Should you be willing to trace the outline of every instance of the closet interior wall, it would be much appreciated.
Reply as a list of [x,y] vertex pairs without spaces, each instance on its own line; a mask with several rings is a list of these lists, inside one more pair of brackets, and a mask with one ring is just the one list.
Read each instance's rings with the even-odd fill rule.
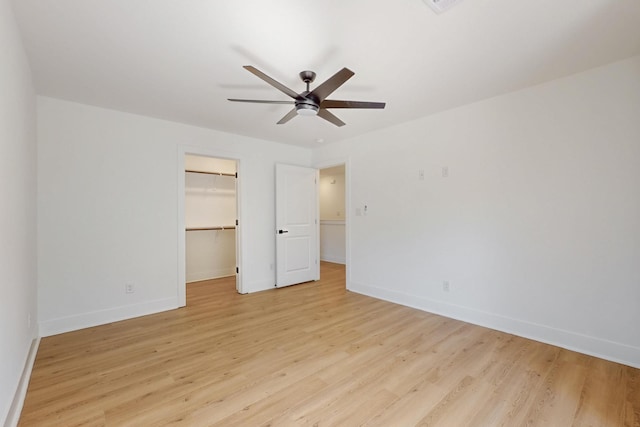
[[186,155],[185,160],[185,213],[186,235],[186,282],[192,282],[235,275],[236,266],[236,234],[235,230],[236,212],[236,161],[192,155]]

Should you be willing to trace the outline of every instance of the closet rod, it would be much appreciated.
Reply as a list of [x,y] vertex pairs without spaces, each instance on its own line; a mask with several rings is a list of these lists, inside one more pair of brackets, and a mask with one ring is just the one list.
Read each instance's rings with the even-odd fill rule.
[[236,229],[236,227],[234,226],[219,226],[217,227],[202,227],[190,228],[186,228],[186,231],[200,231],[219,230],[227,230]]
[[236,177],[236,174],[234,173],[211,172],[203,171],[189,170],[185,170],[185,173],[189,173],[206,174],[212,175],[225,176]]

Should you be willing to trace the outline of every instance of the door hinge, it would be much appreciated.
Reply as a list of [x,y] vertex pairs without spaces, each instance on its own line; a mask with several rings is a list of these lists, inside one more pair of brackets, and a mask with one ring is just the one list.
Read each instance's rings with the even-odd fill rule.
[[239,224],[239,222],[236,218],[235,225],[238,226]]
[[237,171],[235,174],[235,178],[238,178],[238,174]]
[[236,274],[239,274],[239,269],[240,268],[236,267]]

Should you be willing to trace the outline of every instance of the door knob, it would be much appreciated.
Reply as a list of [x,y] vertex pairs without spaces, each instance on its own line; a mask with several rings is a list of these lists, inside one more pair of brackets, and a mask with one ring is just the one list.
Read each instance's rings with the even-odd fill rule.
[[281,234],[288,233],[288,230],[284,230],[280,229],[279,231],[278,229],[278,234]]

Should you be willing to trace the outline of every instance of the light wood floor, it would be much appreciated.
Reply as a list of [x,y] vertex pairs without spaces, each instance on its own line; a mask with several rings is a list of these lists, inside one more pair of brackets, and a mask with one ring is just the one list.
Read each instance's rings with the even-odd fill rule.
[[20,426],[111,426],[208,425],[236,426],[340,425],[407,426],[418,425],[456,426],[640,426],[640,370],[348,292],[344,288],[344,267],[325,263],[318,282],[242,296],[235,293],[232,280],[224,279],[188,285],[188,307],[167,312],[42,339],[21,419]]

